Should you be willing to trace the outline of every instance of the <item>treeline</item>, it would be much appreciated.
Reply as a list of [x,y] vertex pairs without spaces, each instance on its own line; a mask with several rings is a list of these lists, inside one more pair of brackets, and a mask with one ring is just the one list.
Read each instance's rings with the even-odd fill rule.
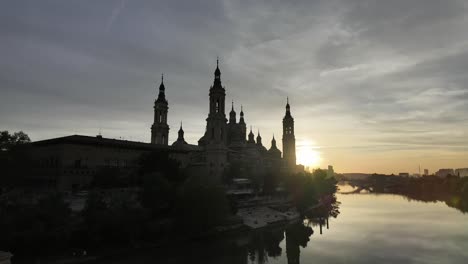
[[468,177],[448,176],[444,178],[433,176],[429,176],[416,178],[410,177],[400,177],[380,175],[373,175],[368,180],[376,192],[400,194],[405,196],[411,199],[428,202],[433,202],[440,201],[444,202],[449,206],[457,209],[465,213],[468,212]]
[[291,197],[294,204],[303,216],[311,218],[322,217],[330,217],[328,216],[336,217],[339,213],[339,203],[337,200],[335,195],[337,190],[337,180],[333,177],[327,177],[327,171],[321,169],[317,169],[311,173],[307,172],[297,173],[285,178],[284,181],[286,187]]

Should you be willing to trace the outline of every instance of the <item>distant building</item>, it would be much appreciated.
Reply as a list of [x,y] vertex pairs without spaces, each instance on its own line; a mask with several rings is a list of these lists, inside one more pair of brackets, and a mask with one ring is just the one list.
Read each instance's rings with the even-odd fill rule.
[[429,170],[428,169],[424,169],[424,176],[428,176],[429,174]]
[[455,175],[461,177],[468,177],[468,168],[460,168],[455,170]]
[[410,174],[406,172],[403,172],[399,173],[399,176],[402,177],[409,177],[410,175]]
[[327,173],[327,177],[334,177],[335,175],[334,170],[332,165],[329,165],[328,168]]
[[104,138],[101,135],[96,137],[77,135],[63,137],[39,141],[31,143],[31,147],[28,151],[34,162],[34,169],[29,179],[38,186],[57,188],[61,190],[76,190],[89,185],[96,173],[105,168],[112,168],[117,169],[124,174],[131,171],[136,168],[139,157],[143,154],[155,151],[169,151],[171,157],[179,161],[183,168],[194,165],[200,158],[200,148],[195,145],[187,145],[183,148],[179,147],[171,147],[163,145]]
[[450,175],[454,176],[455,174],[455,173],[453,169],[449,169],[448,168],[444,169],[440,169],[434,174],[437,176],[442,178],[446,177]]

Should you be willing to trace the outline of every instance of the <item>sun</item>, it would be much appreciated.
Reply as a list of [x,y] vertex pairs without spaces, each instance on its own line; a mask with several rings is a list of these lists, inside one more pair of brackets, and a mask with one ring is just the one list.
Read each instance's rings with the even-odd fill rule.
[[319,167],[319,166],[321,162],[321,154],[318,150],[318,148],[309,142],[303,142],[305,143],[301,144],[297,147],[297,163],[301,164],[308,167],[314,168]]

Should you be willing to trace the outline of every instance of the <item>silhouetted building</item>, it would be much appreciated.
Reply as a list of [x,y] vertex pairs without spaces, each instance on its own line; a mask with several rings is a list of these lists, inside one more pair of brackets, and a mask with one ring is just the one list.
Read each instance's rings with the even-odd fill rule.
[[428,176],[429,174],[429,170],[428,169],[424,169],[424,176]]
[[468,168],[460,168],[455,170],[455,175],[461,177],[468,177]]
[[198,146],[188,145],[184,148],[172,147],[164,145],[105,138],[101,136],[94,137],[77,135],[63,137],[39,141],[31,143],[32,148],[28,152],[35,162],[33,171],[30,179],[37,185],[65,190],[79,189],[88,186],[91,182],[93,178],[100,170],[110,168],[116,169],[123,175],[130,173],[138,166],[138,159],[142,154],[157,151],[166,151],[170,152],[171,157],[178,160],[183,168],[187,168],[189,165],[194,164],[199,153]]
[[[158,96],[154,103],[154,119],[151,128],[151,143],[134,142],[122,140],[108,139],[101,136],[95,137],[81,136],[77,135],[35,142],[33,150],[34,158],[47,165],[39,174],[52,175],[50,181],[61,189],[81,188],[89,184],[97,170],[104,167],[117,167],[121,168],[135,167],[136,160],[142,153],[152,151],[168,151],[172,157],[178,160],[183,168],[190,174],[208,174],[221,179],[229,169],[236,167],[239,174],[234,176],[243,178],[258,175],[276,175],[281,172],[295,172],[299,170],[303,170],[303,166],[296,165],[295,137],[294,132],[294,120],[291,114],[289,100],[287,100],[286,113],[283,119],[283,157],[276,145],[276,141],[273,135],[269,151],[263,145],[259,130],[256,139],[251,128],[246,140],[246,124],[242,105],[238,123],[233,101],[228,121],[225,112],[225,105],[226,91],[221,82],[221,73],[218,62],[214,74],[214,81],[209,90],[209,111],[204,135],[200,138],[197,145],[190,144],[185,141],[182,123],[178,132],[178,138],[172,145],[168,145],[169,137],[168,114],[169,105],[165,95],[165,84],[162,76]],[[47,172],[51,167],[55,171],[51,174]]]
[[288,166],[293,167],[296,165],[296,147],[295,143],[294,124],[294,119],[292,116],[290,111],[289,98],[287,98],[286,111],[285,115],[283,119],[283,157],[285,161]]
[[327,177],[334,177],[335,175],[335,173],[332,165],[329,165],[328,168],[327,173]]
[[163,76],[161,76],[161,83],[159,87],[159,93],[157,98],[154,104],[154,120],[153,124],[151,128],[151,143],[154,144],[168,145],[169,126],[168,126],[167,122],[168,106],[168,102],[165,97],[165,88],[163,80]]
[[448,175],[455,176],[455,173],[453,169],[439,169],[435,174],[436,176],[444,178],[445,177],[450,176]]
[[273,168],[277,170],[281,168],[285,171],[293,171],[297,170],[296,165],[295,152],[294,121],[290,112],[289,102],[287,106],[286,116],[283,122],[284,130],[288,134],[283,136],[283,142],[287,142],[283,146],[283,150],[288,151],[282,158],[288,162],[283,162],[281,158],[281,152],[276,146],[276,141],[273,136],[271,150],[267,150],[263,145],[260,131],[258,131],[256,140],[251,128],[246,140],[246,125],[244,112],[242,105],[241,108],[239,122],[237,122],[236,112],[234,108],[234,102],[232,102],[228,120],[225,113],[225,105],[226,89],[222,86],[221,77],[221,73],[218,62],[214,75],[214,81],[209,91],[209,112],[206,121],[206,129],[204,135],[199,139],[198,143],[203,149],[209,173],[213,175],[219,176],[232,165],[241,167],[241,171],[246,175],[259,174],[265,174]]

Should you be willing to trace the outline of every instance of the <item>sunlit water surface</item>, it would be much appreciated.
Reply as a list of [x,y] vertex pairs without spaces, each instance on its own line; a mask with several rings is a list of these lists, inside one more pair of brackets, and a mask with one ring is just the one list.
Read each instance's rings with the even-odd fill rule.
[[[176,248],[139,253],[115,259],[108,263],[263,263],[415,263],[468,263],[468,214],[464,214],[441,203],[427,203],[416,201],[411,201],[401,196],[382,194],[338,194],[338,199],[341,203],[340,208],[340,215],[335,219],[329,219],[329,230],[324,227],[321,235],[318,226],[313,225],[314,234],[310,236],[310,240],[304,248],[297,245],[287,247],[286,234],[279,244],[279,253],[274,256],[265,255],[259,259],[258,254],[249,254],[247,249],[235,249],[235,245],[229,250],[219,248],[220,243],[216,242],[191,245],[181,245]],[[237,242],[238,248],[249,247]]]

